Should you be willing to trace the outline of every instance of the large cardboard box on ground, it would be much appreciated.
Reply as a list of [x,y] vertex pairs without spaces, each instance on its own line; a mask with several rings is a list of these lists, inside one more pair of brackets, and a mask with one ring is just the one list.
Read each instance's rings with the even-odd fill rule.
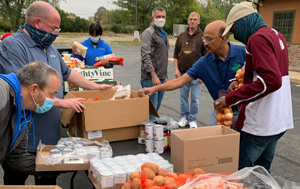
[[206,127],[201,127],[194,129],[184,129],[176,130],[172,131],[171,136],[171,142],[172,146],[171,155],[171,162],[174,166],[174,172],[186,173],[191,171],[195,168],[199,168],[203,169],[207,173],[212,173],[227,172],[232,173],[238,171],[239,149],[239,144],[240,134],[237,132],[224,126],[210,126]]
[[82,97],[86,99],[98,97],[98,101],[90,102],[83,102],[86,107],[83,113],[75,113],[75,111],[71,109],[66,109],[62,110],[61,119],[61,123],[65,126],[69,123],[69,134],[72,136],[77,136],[92,140],[102,141],[104,139],[110,141],[108,142],[125,140],[138,138],[140,131],[140,123],[149,119],[149,112],[157,116],[158,116],[153,105],[148,96],[139,97],[137,92],[131,89],[131,97],[128,99],[124,99],[108,100],[115,94],[115,89],[110,89],[108,90],[104,90],[78,91],[68,92],[65,98],[69,98]]
[[0,189],[60,189],[62,188],[56,185],[45,185],[41,186],[29,185],[3,185],[5,186],[0,186]]
[[40,151],[38,151],[36,159],[36,168],[35,168],[37,172],[46,171],[73,171],[84,170],[88,170],[90,166],[90,164],[89,163],[79,164],[62,164],[46,165],[40,155],[48,155],[50,154],[50,150],[55,148],[57,146],[53,145],[47,145],[42,149],[41,153]]

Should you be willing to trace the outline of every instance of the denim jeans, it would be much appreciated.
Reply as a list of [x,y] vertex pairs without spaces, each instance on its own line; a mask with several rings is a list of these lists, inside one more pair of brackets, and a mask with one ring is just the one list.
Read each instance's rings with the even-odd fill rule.
[[283,136],[285,132],[283,132],[279,134],[270,136],[258,136],[252,135],[242,131],[240,131],[240,146],[239,165],[239,169],[241,169],[245,167],[251,167],[256,165],[260,165],[270,172],[270,169],[272,161],[274,156],[277,143],[278,140]]
[[[151,100],[153,104],[157,111],[159,110],[163,97],[165,92],[163,91],[159,91],[161,92],[154,92],[150,97]],[[152,80],[141,80],[141,84],[142,88],[149,87],[153,87],[153,85]],[[155,116],[151,114],[149,116],[150,121],[151,120],[155,120]],[[165,83],[165,79],[160,79],[161,84]]]
[[[197,79],[188,83],[182,87],[180,89],[180,95],[181,111],[180,113],[181,117],[187,117],[185,118],[189,121],[197,121],[197,117],[199,106],[199,101],[201,93],[201,83],[200,85],[198,79]],[[189,93],[191,94],[190,97],[190,106],[189,103]]]
[[[235,126],[238,118],[239,112],[239,108],[238,110],[234,110],[233,113],[233,122],[232,129],[237,130],[237,128]],[[213,109],[212,118],[211,116],[210,126],[218,125],[217,124],[216,115],[216,111],[217,110]]]

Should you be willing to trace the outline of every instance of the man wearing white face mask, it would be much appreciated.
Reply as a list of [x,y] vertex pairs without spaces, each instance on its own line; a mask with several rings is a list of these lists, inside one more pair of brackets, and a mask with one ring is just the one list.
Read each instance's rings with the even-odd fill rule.
[[11,73],[7,75],[0,74],[0,141],[1,145],[0,150],[0,166],[4,160],[7,166],[16,171],[28,174],[35,174],[35,156],[27,152],[26,145],[27,147],[27,132],[32,125],[31,111],[38,113],[45,113],[53,107],[55,95],[59,90],[61,84],[58,72],[43,62],[34,62],[29,64],[28,64],[19,70],[17,74]]
[[[151,26],[146,29],[142,34],[141,39],[141,85],[144,89],[144,87],[150,87],[159,85],[167,81],[168,54],[169,44],[168,40],[167,35],[163,28],[165,24],[166,18],[166,13],[165,8],[157,7],[152,10],[152,22]],[[164,91],[163,91],[153,93],[150,97],[157,111],[159,109],[164,95]],[[156,118],[150,113],[150,120],[154,120]]]

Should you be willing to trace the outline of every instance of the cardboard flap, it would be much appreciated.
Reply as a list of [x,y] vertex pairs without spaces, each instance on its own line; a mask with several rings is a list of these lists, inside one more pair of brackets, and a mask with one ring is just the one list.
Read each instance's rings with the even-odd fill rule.
[[[154,116],[159,117],[159,115],[152,102],[152,101],[149,96],[145,95],[142,96],[144,97],[148,97],[149,99],[149,112],[154,115]],[[131,98],[138,98],[139,96],[137,91],[131,90]]]
[[154,116],[159,117],[159,115],[156,109],[153,104],[151,99],[149,97],[149,112],[154,115]]
[[57,185],[45,185],[41,186],[27,185],[7,185],[3,186],[0,186],[0,189],[60,189],[62,188]]

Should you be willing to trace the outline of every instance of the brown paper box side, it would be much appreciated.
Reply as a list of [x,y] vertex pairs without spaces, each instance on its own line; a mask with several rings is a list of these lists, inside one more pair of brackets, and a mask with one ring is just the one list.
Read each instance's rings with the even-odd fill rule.
[[203,169],[205,172],[210,173],[227,172],[231,173],[237,171],[238,167],[239,147],[239,133],[223,126],[211,126],[207,127],[203,127],[195,129],[178,130],[172,131],[171,138],[172,143],[171,158],[171,162],[174,166],[175,172],[188,172],[195,168],[199,167]]
[[4,186],[0,186],[0,189],[62,189],[62,188],[56,185],[45,185],[41,186],[29,185],[6,185]]
[[40,172],[41,171],[71,171],[84,170],[88,170],[90,166],[89,163],[83,164],[60,164],[50,165],[46,165],[40,155],[48,155],[50,154],[50,150],[55,148],[55,145],[46,145],[42,150],[41,152],[38,152],[36,159],[36,171]]
[[[139,97],[137,91],[131,90],[131,99],[124,99],[112,101],[107,99],[112,97],[115,92],[116,91],[113,89],[102,91],[89,90],[91,91],[73,91],[66,94],[65,98],[74,98],[78,97],[89,98],[94,98],[97,96],[99,101],[95,102],[83,102],[87,109],[82,113],[85,117],[86,125],[89,125],[87,131],[98,130],[92,126],[97,124],[93,124],[93,120],[101,115],[106,115],[106,119],[102,119],[100,123],[104,126],[100,129],[106,129],[106,124],[108,130],[111,126],[124,127],[129,126],[133,126],[130,124],[130,120],[126,114],[126,110],[131,110],[136,109],[136,116],[143,116],[145,121],[148,119],[148,115],[145,114],[139,115],[139,111],[140,112],[148,111],[148,107],[150,113],[158,117],[159,116],[152,103],[148,96]],[[61,122],[65,127],[69,123],[75,113],[74,109],[62,109],[61,114]],[[116,109],[123,111],[122,116],[118,118],[117,115],[106,114],[110,111]],[[118,120],[122,120],[122,125],[119,125]],[[88,107],[92,106],[94,108],[88,108]],[[139,123],[134,124],[138,125]],[[97,104],[95,107],[95,103]]]

